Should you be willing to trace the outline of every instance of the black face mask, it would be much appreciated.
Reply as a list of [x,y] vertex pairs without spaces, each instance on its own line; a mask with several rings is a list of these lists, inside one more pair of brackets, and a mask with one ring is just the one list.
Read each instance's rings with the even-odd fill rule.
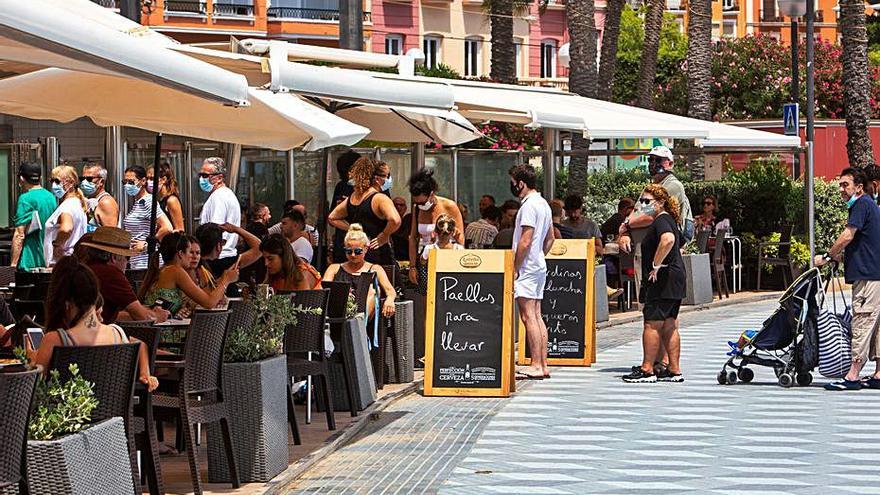
[[662,164],[662,159],[655,159],[653,160],[649,159],[649,173],[652,175],[657,175],[667,173]]
[[511,192],[513,196],[518,198],[520,194],[522,191],[523,187],[518,185],[518,183],[510,183],[510,192]]

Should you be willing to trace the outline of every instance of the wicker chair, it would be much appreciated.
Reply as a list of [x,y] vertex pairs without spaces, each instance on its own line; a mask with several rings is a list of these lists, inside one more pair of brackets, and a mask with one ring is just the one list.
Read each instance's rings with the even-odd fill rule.
[[724,262],[724,247],[727,237],[727,229],[719,229],[716,233],[716,238],[712,256],[712,272],[719,298],[730,297],[728,282]]
[[[764,266],[776,266],[781,267],[782,278],[784,287],[788,287],[793,282],[794,274],[791,258],[791,243],[794,226],[787,225],[781,227],[780,238],[780,242],[763,242],[759,244],[758,251],[758,261],[757,290],[761,291],[761,284],[762,274]],[[767,248],[773,248],[777,251],[774,253],[768,252]]]
[[133,420],[134,392],[138,361],[139,344],[121,344],[117,345],[54,347],[50,369],[57,369],[62,380],[70,379],[69,365],[75,363],[78,367],[80,376],[94,384],[93,390],[98,403],[92,414],[92,421],[96,422],[122,416],[125,425],[135,493],[140,493],[140,486],[137,474],[138,470]]
[[[343,281],[324,281],[321,286],[329,291],[327,314],[327,321],[330,326],[331,338],[337,342],[342,342],[343,325],[346,320],[346,312],[349,295],[351,291],[351,284]],[[351,365],[345,357],[345,353],[340,351],[333,354],[333,358],[339,361],[343,369],[344,384],[349,401],[351,417],[356,417],[358,413],[354,391],[354,377],[351,369]]]
[[139,291],[146,274],[147,270],[145,269],[128,269],[125,271],[125,275],[135,293]]
[[35,285],[17,285],[13,289],[13,296],[10,305],[10,309],[17,321],[27,317],[36,322],[42,322],[44,318],[44,306],[46,297],[46,293],[41,291],[39,287]]
[[203,491],[195,437],[195,425],[219,422],[225,447],[233,488],[240,487],[239,477],[228,419],[229,415],[223,395],[222,380],[222,365],[230,311],[196,311],[192,317],[184,348],[184,361],[157,361],[157,367],[164,367],[178,370],[183,369],[176,396],[154,393],[153,402],[155,409],[178,410],[181,416],[179,426],[183,431],[189,462],[194,493],[201,495]]
[[[156,425],[153,415],[152,396],[142,384],[136,384],[135,393],[138,401],[134,408],[134,431],[136,447],[142,454],[144,465],[140,478],[142,484],[147,484],[150,490],[151,495],[155,495],[164,493]],[[137,339],[147,346],[150,371],[151,376],[154,372],[156,355],[161,337],[160,331],[153,327],[153,320],[146,321],[127,321],[118,323],[123,329],[128,337]]]
[[[371,272],[365,272],[355,279],[353,284],[354,288],[358,311],[365,315],[367,329],[367,333],[370,339],[371,347],[370,355],[377,387],[380,389],[384,387],[385,347],[386,333],[388,322],[381,317],[378,326],[378,331],[367,311],[368,305],[369,290],[373,286],[376,275]],[[381,313],[381,306],[377,306],[375,309],[377,313]],[[375,341],[378,341],[378,346],[372,346]]]
[[28,494],[26,479],[26,461],[27,427],[33,395],[37,380],[42,370],[38,367],[34,370],[12,373],[0,373],[0,415],[3,419],[0,423],[0,492],[4,492],[9,489],[14,491],[14,487],[18,485],[18,493],[24,495]]
[[701,230],[696,233],[695,239],[695,243],[697,247],[697,253],[709,253],[709,242],[711,235],[711,230]]
[[[321,314],[302,313],[298,315],[296,327],[289,326],[285,331],[284,350],[287,356],[288,380],[289,385],[288,404],[289,420],[295,441],[299,438],[298,428],[293,410],[293,389],[290,383],[294,377],[312,376],[319,380],[321,397],[325,406],[326,418],[329,430],[336,430],[329,383],[327,378],[329,361],[325,354],[324,330],[326,319],[329,294],[329,289],[297,291],[291,295],[291,304],[308,309],[319,309]],[[307,357],[311,352],[311,360]]]
[[16,267],[10,266],[0,266],[0,286],[5,287],[9,286],[10,283],[15,282]]

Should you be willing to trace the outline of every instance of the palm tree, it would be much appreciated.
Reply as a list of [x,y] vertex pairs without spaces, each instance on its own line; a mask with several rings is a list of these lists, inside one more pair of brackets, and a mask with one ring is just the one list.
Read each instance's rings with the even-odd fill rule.
[[[597,34],[595,24],[595,9],[594,0],[566,0],[566,12],[569,35],[569,53],[570,57],[569,70],[569,90],[579,95],[590,98],[596,98],[598,79],[596,60],[597,48]],[[586,156],[572,156],[569,165],[568,194],[576,194],[582,196],[585,192],[588,169]],[[589,142],[580,135],[573,133],[572,138],[572,150],[589,150]]]
[[637,105],[644,108],[653,109],[654,105],[654,84],[657,67],[657,60],[665,6],[665,0],[648,0],[645,18],[645,36],[642,51],[642,55],[639,76],[637,83]]
[[[688,20],[687,75],[688,117],[710,121],[712,117],[711,101],[712,59],[713,54],[711,42],[711,0],[688,0]],[[705,154],[688,154],[688,166],[695,178],[703,178],[705,171]],[[689,151],[696,151],[695,146]]]
[[514,8],[515,0],[492,0],[483,2],[484,8],[489,11],[491,39],[491,59],[490,78],[501,83],[516,84],[516,65],[513,23]]
[[871,84],[869,78],[869,68],[867,52],[867,31],[863,0],[840,0],[840,17],[838,22],[841,35],[845,118],[848,135],[846,147],[850,166],[863,167],[873,163],[872,146],[868,128],[870,113]]
[[607,83],[600,85],[597,93],[597,97],[602,100],[611,101],[613,93],[613,87],[617,69],[617,50],[620,27],[621,13],[627,0],[607,0],[606,14],[604,24],[599,73],[602,74],[604,79]]

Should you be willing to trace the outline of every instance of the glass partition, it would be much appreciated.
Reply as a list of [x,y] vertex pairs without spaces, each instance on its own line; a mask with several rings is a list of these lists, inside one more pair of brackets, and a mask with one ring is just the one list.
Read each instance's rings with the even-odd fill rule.
[[521,161],[519,153],[512,152],[458,151],[458,201],[467,205],[469,213],[468,221],[474,221],[480,218],[478,206],[480,197],[486,194],[492,195],[499,207],[505,200],[512,198],[509,188],[508,170]]

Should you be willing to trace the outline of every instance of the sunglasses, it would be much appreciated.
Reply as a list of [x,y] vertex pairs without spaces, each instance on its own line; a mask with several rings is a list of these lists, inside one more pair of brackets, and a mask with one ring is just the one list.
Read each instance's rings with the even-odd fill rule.
[[352,255],[358,256],[364,253],[364,249],[362,248],[344,248],[344,253],[347,255]]
[[702,204],[707,205],[714,205],[714,202],[710,201],[706,201]]
[[83,176],[82,179],[91,183],[93,183],[97,180],[101,178],[102,177],[94,176]]
[[51,181],[54,184],[61,184],[62,182],[63,181],[59,178],[52,178]]
[[199,173],[198,176],[200,178],[207,178],[219,175],[223,175],[220,173]]
[[645,205],[649,205],[652,201],[653,203],[654,199],[646,198],[641,198],[637,201],[642,204]]
[[138,181],[134,179],[128,179],[122,181],[123,185],[133,185],[137,184]]

